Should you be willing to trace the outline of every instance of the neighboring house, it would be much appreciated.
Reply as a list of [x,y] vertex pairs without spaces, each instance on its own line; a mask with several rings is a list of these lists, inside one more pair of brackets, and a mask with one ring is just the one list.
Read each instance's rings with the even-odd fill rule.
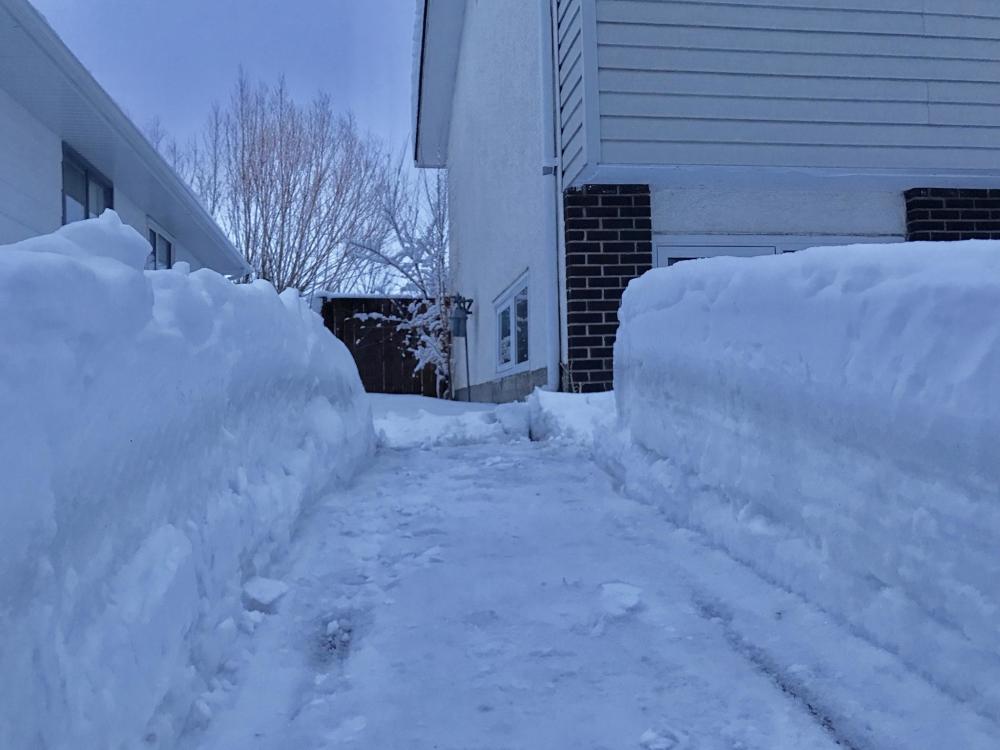
[[51,232],[66,223],[99,215],[110,207],[152,243],[149,267],[168,267],[176,261],[187,261],[193,268],[208,267],[228,275],[241,276],[249,271],[246,263],[194,195],[68,49],[40,14],[25,0],[0,0],[0,245]]
[[[501,401],[522,396],[535,384],[589,391],[610,389],[618,304],[627,281],[648,269],[695,257],[781,253],[824,244],[882,241],[1000,238],[1000,4],[993,0],[563,0],[418,0],[421,13],[416,82],[415,160],[419,167],[448,167],[451,189],[451,231],[455,292],[475,299],[468,340],[473,398]],[[463,367],[454,368],[460,395],[466,386]]]

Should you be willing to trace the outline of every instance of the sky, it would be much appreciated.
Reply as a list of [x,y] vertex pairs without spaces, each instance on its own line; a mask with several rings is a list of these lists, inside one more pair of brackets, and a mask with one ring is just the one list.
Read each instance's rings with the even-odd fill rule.
[[251,77],[275,81],[282,73],[295,96],[309,98],[319,90],[329,92],[339,108],[353,111],[360,125],[397,150],[410,135],[411,67],[416,0],[31,0],[68,46],[140,128],[157,117],[169,134],[183,141],[201,127],[213,101],[227,99],[241,64]]

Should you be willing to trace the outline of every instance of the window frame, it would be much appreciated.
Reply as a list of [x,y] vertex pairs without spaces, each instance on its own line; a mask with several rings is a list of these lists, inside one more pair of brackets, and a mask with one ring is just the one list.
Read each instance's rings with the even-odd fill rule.
[[151,270],[164,270],[172,268],[176,261],[176,253],[177,243],[173,236],[152,219],[147,216],[147,242],[150,239],[149,234],[156,234],[169,244],[168,263],[164,268],[157,265],[156,245],[151,242],[151,254],[153,258],[154,266]]
[[[62,163],[64,172],[67,163],[84,174],[84,220],[96,218],[90,214],[90,192],[91,182],[97,183],[107,192],[108,198],[106,209],[114,209],[115,192],[113,182],[71,147],[63,143],[63,154]],[[67,223],[66,201],[67,197],[65,176],[61,182],[61,222],[64,227]]]
[[669,267],[671,259],[676,261],[724,256],[735,257],[751,257],[794,252],[817,246],[832,246],[880,243],[899,243],[905,239],[901,236],[868,237],[856,235],[725,235],[673,235],[659,234],[654,236],[654,267]]
[[[530,286],[528,273],[524,272],[494,300],[494,356],[497,373],[511,374],[530,370]],[[524,362],[518,362],[519,353],[517,330],[517,315],[516,310],[517,298],[523,291],[528,307],[528,314],[526,318],[528,350]],[[500,361],[501,331],[501,317],[504,311],[508,311],[510,323],[510,361],[505,363]]]

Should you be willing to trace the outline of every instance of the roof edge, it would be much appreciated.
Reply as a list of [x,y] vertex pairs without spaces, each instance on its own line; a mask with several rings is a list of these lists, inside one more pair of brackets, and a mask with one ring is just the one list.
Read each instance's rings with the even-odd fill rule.
[[213,218],[190,187],[151,144],[110,95],[69,48],[42,14],[27,0],[5,0],[4,4],[28,34],[94,108],[106,118],[108,127],[114,130],[134,151],[138,159],[148,167],[151,173],[163,186],[175,198],[228,255],[234,266],[245,273],[252,270],[241,253]]
[[447,166],[447,151],[453,100],[466,8],[466,0],[418,0],[418,14],[415,32],[414,79],[414,164],[422,168],[443,168]]

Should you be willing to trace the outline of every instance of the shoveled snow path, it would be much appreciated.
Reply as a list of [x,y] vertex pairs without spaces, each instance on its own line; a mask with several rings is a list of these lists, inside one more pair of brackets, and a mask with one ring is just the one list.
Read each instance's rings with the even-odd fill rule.
[[568,446],[519,442],[383,452],[352,489],[329,496],[304,522],[280,577],[291,589],[246,641],[246,655],[220,678],[220,689],[199,708],[208,726],[187,735],[185,747],[209,750],[349,747],[376,750],[620,749],[883,748],[994,747],[996,727],[950,700],[887,655],[838,628],[809,605],[753,575],[744,567],[665,522],[654,510],[619,496],[602,470]]

